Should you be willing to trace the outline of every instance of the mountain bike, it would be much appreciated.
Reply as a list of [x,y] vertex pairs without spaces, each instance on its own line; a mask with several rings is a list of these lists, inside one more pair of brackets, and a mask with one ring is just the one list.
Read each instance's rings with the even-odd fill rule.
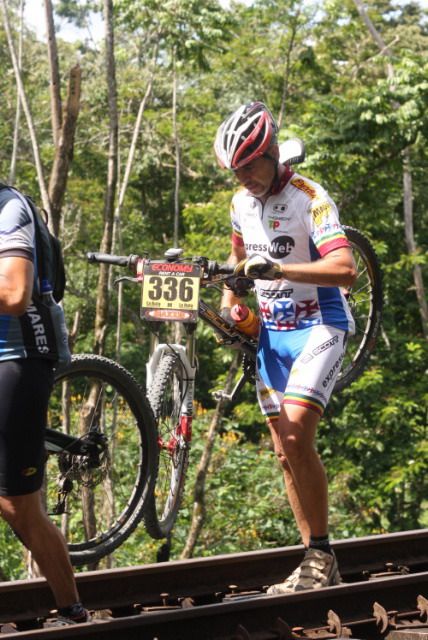
[[72,358],[71,364],[56,371],[53,391],[50,399],[45,444],[47,454],[46,471],[43,492],[47,511],[61,529],[66,539],[72,563],[78,565],[94,563],[113,551],[124,542],[140,522],[148,500],[153,494],[157,473],[158,458],[157,429],[153,414],[143,391],[131,374],[118,364],[106,358],[93,355],[77,355]]
[[[147,255],[117,256],[93,253],[88,254],[89,261],[127,267],[135,273],[134,277],[118,278],[142,285],[140,316],[151,329],[150,357],[147,366],[146,391],[157,423],[158,433],[159,468],[154,494],[149,496],[144,514],[146,529],[152,537],[161,539],[169,536],[179,511],[185,481],[192,435],[193,403],[197,371],[196,324],[200,319],[214,329],[219,343],[226,347],[237,349],[242,353],[242,374],[228,398],[233,403],[246,381],[254,381],[256,360],[257,340],[244,334],[222,317],[219,312],[203,299],[202,291],[209,287],[230,286],[238,296],[242,296],[253,284],[248,278],[238,278],[233,275],[233,266],[221,264],[202,256],[184,258],[181,249],[172,248],[167,251],[162,259],[152,259]],[[340,390],[352,383],[362,372],[374,348],[381,320],[382,300],[381,275],[376,254],[369,240],[359,231],[350,227],[344,227],[352,247],[358,272],[356,282],[345,293],[354,316],[356,327],[355,335],[350,337],[346,357],[334,389]],[[160,340],[160,328],[168,322],[180,322],[184,330],[185,344]]]

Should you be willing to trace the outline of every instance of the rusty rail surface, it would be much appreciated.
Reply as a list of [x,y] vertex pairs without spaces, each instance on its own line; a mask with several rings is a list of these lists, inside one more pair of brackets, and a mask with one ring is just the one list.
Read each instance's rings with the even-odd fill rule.
[[[350,632],[357,638],[379,638],[388,629],[403,627],[402,618],[411,620],[412,629],[424,629],[425,640],[428,636],[425,620],[428,608],[428,529],[408,532],[338,541],[334,545],[345,584],[316,591],[282,596],[268,596],[262,592],[264,586],[280,580],[297,565],[302,555],[301,546],[127,568],[77,574],[78,585],[83,601],[91,610],[109,609],[109,620],[62,629],[39,629],[20,632],[21,637],[30,639],[75,637],[92,639],[105,638],[151,640],[200,640],[211,639],[262,640],[272,638],[342,638]],[[38,617],[45,616],[54,605],[44,579],[0,584],[0,622],[14,621],[20,629],[25,629],[25,621],[34,626]],[[1,637],[17,637],[16,633],[6,633],[10,627],[3,627]],[[380,632],[379,624],[386,629]]]

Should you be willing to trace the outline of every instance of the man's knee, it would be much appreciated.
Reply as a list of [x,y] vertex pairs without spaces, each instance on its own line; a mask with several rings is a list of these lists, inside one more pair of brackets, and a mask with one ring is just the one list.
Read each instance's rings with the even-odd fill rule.
[[0,501],[0,510],[2,518],[9,524],[14,531],[18,533],[22,529],[27,518],[24,507],[19,504],[17,504],[12,500],[8,498],[2,498]]
[[41,515],[42,511],[40,500],[39,492],[32,494],[17,496],[0,496],[0,513],[3,518],[17,534],[21,539],[24,532],[36,522]]
[[290,465],[286,456],[284,452],[280,450],[281,451],[275,451],[276,456],[280,464],[284,471],[291,472],[291,470]]
[[287,456],[292,458],[297,457],[303,452],[304,448],[302,438],[297,435],[292,433],[293,434],[282,434],[281,441]]

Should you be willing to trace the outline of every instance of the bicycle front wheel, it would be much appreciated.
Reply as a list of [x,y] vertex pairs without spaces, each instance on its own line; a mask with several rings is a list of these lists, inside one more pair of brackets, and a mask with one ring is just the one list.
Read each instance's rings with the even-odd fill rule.
[[79,355],[73,357],[70,365],[57,371],[48,411],[48,428],[68,434],[92,447],[92,454],[72,453],[70,448],[55,448],[55,434],[46,434],[48,457],[46,468],[45,493],[47,512],[56,520],[66,539],[72,563],[77,565],[94,563],[109,554],[126,540],[141,520],[148,498],[153,492],[157,469],[156,427],[151,409],[133,376],[121,366],[107,358],[91,355]]
[[355,334],[349,337],[347,348],[340,373],[335,384],[335,390],[339,391],[348,386],[360,376],[367,364],[370,356],[375,347],[377,337],[380,327],[383,301],[382,294],[382,278],[377,256],[373,247],[368,239],[359,231],[351,227],[345,226],[345,231],[352,248],[357,270],[357,278],[353,286],[345,292],[355,323]]
[[149,534],[156,539],[167,537],[173,528],[181,503],[190,449],[190,427],[187,416],[182,414],[182,405],[186,389],[185,371],[178,355],[172,352],[164,353],[155,372],[148,396],[158,427],[158,438],[159,460],[158,476],[153,496],[148,501],[148,505],[144,516],[146,528]]

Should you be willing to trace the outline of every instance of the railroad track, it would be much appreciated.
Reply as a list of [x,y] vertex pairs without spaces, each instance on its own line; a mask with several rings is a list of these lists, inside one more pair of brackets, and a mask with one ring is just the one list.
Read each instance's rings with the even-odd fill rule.
[[363,640],[377,640],[387,636],[389,640],[428,640],[428,529],[421,530],[334,542],[344,584],[316,591],[278,596],[267,596],[264,591],[265,586],[279,581],[296,567],[302,556],[302,547],[298,546],[272,550],[220,556],[77,574],[78,587],[85,605],[96,612],[97,622],[63,629],[37,629],[41,618],[47,617],[54,604],[44,579],[0,584],[0,610],[1,638],[21,637],[30,640],[76,637],[91,640],[226,640],[287,640],[302,638],[322,639],[351,637]]

